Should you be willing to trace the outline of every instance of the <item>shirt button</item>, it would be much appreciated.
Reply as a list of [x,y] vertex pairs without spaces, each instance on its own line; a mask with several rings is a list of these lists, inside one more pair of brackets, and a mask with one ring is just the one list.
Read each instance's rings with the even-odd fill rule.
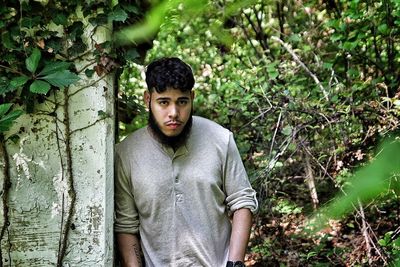
[[178,183],[179,182],[179,178],[177,177],[175,177],[175,183]]

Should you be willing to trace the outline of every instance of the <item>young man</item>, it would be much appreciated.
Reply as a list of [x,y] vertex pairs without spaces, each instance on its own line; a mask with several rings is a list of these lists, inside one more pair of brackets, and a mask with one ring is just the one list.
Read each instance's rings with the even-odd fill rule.
[[[153,266],[157,267],[170,266],[242,266],[251,228],[252,214],[258,206],[254,191],[250,185],[242,162],[231,132],[212,121],[192,115],[194,94],[192,90],[194,83],[192,69],[178,58],[163,58],[149,64],[146,71],[146,81],[148,88],[144,96],[149,112],[148,126],[136,131],[117,145],[116,154],[115,209],[116,214],[115,229],[123,266]],[[140,262],[142,251],[144,256],[144,263]]]

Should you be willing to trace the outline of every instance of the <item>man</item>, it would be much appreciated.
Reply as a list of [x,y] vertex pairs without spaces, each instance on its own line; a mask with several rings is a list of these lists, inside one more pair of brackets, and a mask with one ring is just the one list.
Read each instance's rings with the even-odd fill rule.
[[194,94],[194,79],[191,67],[177,58],[163,58],[149,64],[146,71],[146,81],[148,88],[144,96],[149,112],[148,126],[134,132],[117,146],[116,160],[115,205],[116,213],[115,230],[123,266],[141,266],[141,252],[144,256],[144,265],[160,267],[165,266],[242,266],[250,232],[252,216],[258,206],[254,191],[250,185],[242,162],[231,132],[215,123],[206,119],[192,115]]

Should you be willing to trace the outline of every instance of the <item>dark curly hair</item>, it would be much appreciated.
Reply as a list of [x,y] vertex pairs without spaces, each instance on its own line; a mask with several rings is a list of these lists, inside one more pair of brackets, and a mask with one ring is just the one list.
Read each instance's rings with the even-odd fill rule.
[[149,64],[146,69],[146,79],[147,87],[150,92],[157,91],[157,93],[161,93],[165,91],[169,88],[178,89],[183,92],[190,91],[193,87],[195,82],[192,70],[190,66],[178,58],[174,57],[165,57],[154,61]]

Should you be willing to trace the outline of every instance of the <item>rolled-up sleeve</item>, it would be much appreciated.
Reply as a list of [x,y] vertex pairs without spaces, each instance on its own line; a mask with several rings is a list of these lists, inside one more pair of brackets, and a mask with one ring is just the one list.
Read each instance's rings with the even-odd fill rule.
[[139,218],[133,194],[132,193],[132,185],[129,169],[122,159],[117,149],[115,166],[116,170],[115,189],[115,193],[114,197],[115,203],[115,214],[114,231],[118,233],[124,233],[137,234],[139,230]]
[[224,169],[224,185],[226,196],[227,196],[225,201],[228,208],[229,213],[232,213],[237,210],[243,208],[248,208],[252,213],[256,212],[258,208],[258,204],[256,196],[256,192],[252,188],[250,183],[238,150],[232,134],[231,132],[229,136],[229,141],[226,158]]

